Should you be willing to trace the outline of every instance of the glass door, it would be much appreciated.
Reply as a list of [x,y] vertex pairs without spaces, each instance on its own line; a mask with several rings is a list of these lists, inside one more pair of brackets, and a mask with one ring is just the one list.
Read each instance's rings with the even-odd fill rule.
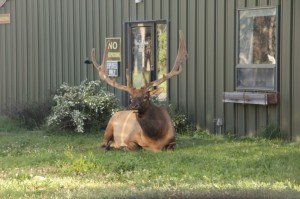
[[[148,82],[156,80],[157,78],[161,78],[164,74],[168,73],[168,54],[167,48],[168,44],[167,39],[167,23],[152,22],[142,23],[134,22],[128,24],[127,35],[129,40],[127,46],[129,68],[131,75],[132,83],[133,87],[137,88],[141,88],[144,84],[143,75],[143,70],[145,73],[145,75]],[[158,96],[159,100],[166,100],[168,91],[167,82],[165,82],[158,86],[163,87],[163,91],[161,95]]]

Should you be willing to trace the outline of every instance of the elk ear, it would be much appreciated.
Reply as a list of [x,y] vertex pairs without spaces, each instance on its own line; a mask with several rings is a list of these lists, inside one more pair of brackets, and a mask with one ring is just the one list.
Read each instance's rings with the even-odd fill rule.
[[150,92],[150,96],[157,96],[161,94],[164,90],[164,88],[162,87],[159,88],[154,90]]

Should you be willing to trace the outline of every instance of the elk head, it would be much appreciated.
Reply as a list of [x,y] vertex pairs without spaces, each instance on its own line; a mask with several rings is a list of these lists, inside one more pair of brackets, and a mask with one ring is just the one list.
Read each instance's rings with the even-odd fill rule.
[[157,89],[153,90],[151,89],[155,88],[164,82],[177,75],[181,73],[183,66],[182,67],[183,62],[187,59],[187,53],[185,45],[183,33],[180,30],[180,39],[178,53],[173,67],[171,71],[167,74],[162,77],[161,78],[151,82],[147,82],[144,71],[143,70],[143,74],[144,86],[140,88],[134,88],[131,84],[131,80],[129,76],[128,69],[126,69],[126,73],[127,85],[122,85],[118,83],[114,80],[109,77],[107,72],[106,65],[108,50],[108,43],[106,43],[105,49],[101,65],[99,66],[96,60],[95,55],[95,49],[92,49],[92,59],[93,65],[98,71],[99,76],[101,80],[105,82],[111,86],[117,89],[128,92],[130,96],[130,102],[129,109],[136,110],[143,112],[150,104],[149,100],[150,96],[155,96],[159,95],[162,91],[161,89]]

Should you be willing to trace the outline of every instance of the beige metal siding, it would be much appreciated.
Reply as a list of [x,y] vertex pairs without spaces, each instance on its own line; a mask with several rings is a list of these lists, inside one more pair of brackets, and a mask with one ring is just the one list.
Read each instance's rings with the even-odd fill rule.
[[[121,37],[126,39],[123,33],[124,22],[163,19],[169,20],[170,39],[169,48],[170,68],[172,66],[177,54],[178,42],[178,30],[184,30],[189,56],[182,74],[170,80],[170,96],[171,102],[187,115],[200,128],[216,131],[213,121],[214,118],[222,118],[224,122],[223,132],[231,132],[241,135],[258,134],[267,126],[273,124],[278,125],[288,138],[295,138],[300,137],[300,94],[299,90],[300,80],[298,76],[300,72],[299,65],[300,41],[298,36],[300,32],[300,2],[296,0],[146,0],[140,4],[135,4],[133,0],[10,0],[0,9],[0,13],[11,13],[11,25],[0,25],[0,108],[28,101],[38,101],[47,98],[50,92],[56,89],[61,83],[67,82],[74,86],[86,79],[98,79],[96,71],[90,66],[86,66],[83,62],[90,54],[91,48],[95,46],[98,61],[101,62],[105,37]],[[267,106],[230,104],[222,104],[222,92],[235,90],[235,73],[236,9],[243,8],[278,5],[280,12],[280,50],[279,83],[280,101],[278,105]],[[109,87],[122,101],[126,101],[125,94]],[[124,64],[121,68],[121,77],[117,80],[124,84]]]

